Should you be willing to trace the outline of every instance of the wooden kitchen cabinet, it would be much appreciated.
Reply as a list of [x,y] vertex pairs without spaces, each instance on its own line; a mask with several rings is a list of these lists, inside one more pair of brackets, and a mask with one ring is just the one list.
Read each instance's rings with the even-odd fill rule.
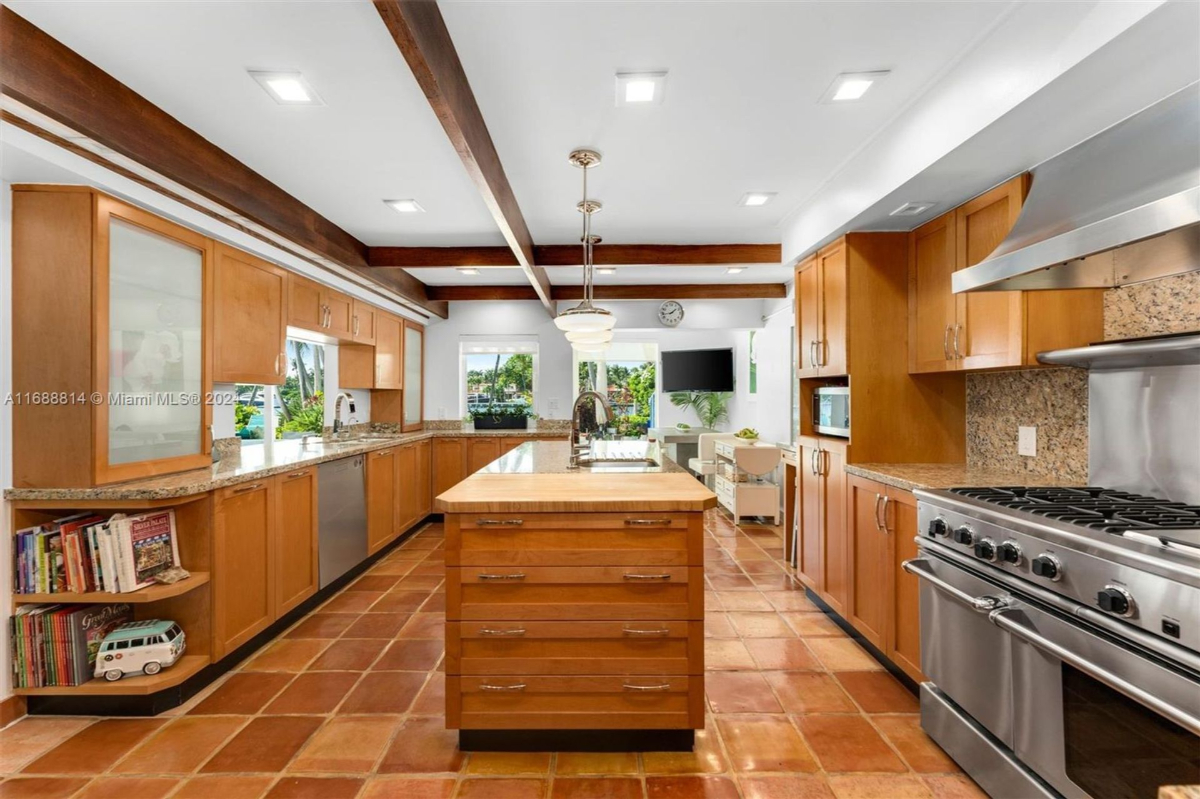
[[461,481],[466,475],[466,462],[465,458],[466,438],[435,438],[431,440],[432,478],[432,495],[436,497]]
[[919,579],[902,568],[902,563],[918,556],[916,539],[920,532],[917,523],[917,502],[911,491],[888,486],[886,490],[887,502],[883,514],[891,548],[890,558],[891,615],[886,655],[918,684],[926,679],[920,668],[920,640]]
[[844,615],[849,602],[846,520],[847,475],[844,470],[846,454],[845,445],[839,442],[802,438],[798,446],[799,459],[797,492],[799,497],[800,511],[799,551],[797,555],[798,577],[818,594],[835,610]]
[[812,377],[844,375],[848,370],[847,343],[848,305],[847,300],[847,269],[848,261],[846,241],[843,237],[798,265],[796,275],[796,302],[799,372],[799,377]]
[[419,489],[421,476],[419,472],[417,443],[413,442],[400,447],[397,455],[398,505],[398,530],[404,531],[420,518],[420,494]]
[[420,441],[416,444],[417,454],[416,459],[417,465],[418,519],[423,519],[432,512],[432,479],[431,440],[427,439]]
[[402,429],[407,432],[420,429],[423,425],[424,349],[425,327],[405,319],[402,327],[403,367]]
[[402,389],[404,376],[403,367],[403,322],[399,317],[380,311],[376,316],[376,340],[374,350],[375,374],[375,389]]
[[341,340],[352,341],[354,300],[349,296],[297,274],[288,272],[288,325],[323,333]]
[[374,306],[355,298],[352,303],[351,337],[354,342],[361,344],[373,345],[376,340],[376,317],[379,312]]
[[373,554],[392,540],[399,531],[400,514],[399,507],[399,482],[398,477],[399,447],[391,447],[386,449],[373,451],[367,455],[366,474],[368,553]]
[[283,385],[287,374],[286,344],[288,279],[287,270],[218,242],[215,249],[214,382],[262,385]]
[[[338,387],[344,389],[348,388],[369,389],[375,388],[375,347],[371,345],[350,343],[344,343],[338,346]],[[378,417],[375,421],[386,421]]]
[[[14,487],[89,487],[211,466],[211,404],[205,400],[213,383],[213,242],[199,234],[86,187],[50,185],[12,186],[12,319],[12,391],[14,396],[71,398],[13,403],[12,431]],[[86,402],[95,392],[102,397],[121,396],[122,402]],[[179,400],[167,403],[154,398],[169,394]],[[162,321],[165,308],[170,308],[170,326]]]
[[327,320],[325,328],[326,333],[339,339],[348,341],[353,340],[354,316],[354,300],[349,296],[325,287],[323,294],[323,300],[327,309]]
[[886,648],[887,628],[891,606],[887,596],[891,566],[889,533],[883,517],[884,501],[887,495],[886,485],[849,474],[846,479],[847,495],[847,509],[846,530],[851,568],[851,582],[848,620],[873,644],[881,650]]
[[317,521],[317,470],[315,466],[275,476],[278,506],[275,530],[275,616],[282,616],[316,593],[319,585]]
[[500,456],[500,439],[496,437],[474,437],[466,439],[466,456],[465,475],[471,475],[483,468]]
[[276,618],[275,528],[278,509],[275,480],[269,478],[218,490],[213,495],[213,656],[215,660],[228,654],[267,628]]
[[952,294],[952,273],[979,264],[995,250],[1015,224],[1030,184],[1028,175],[1020,175],[911,232],[909,246],[909,370],[913,373],[1040,366],[1035,357],[1039,351],[1082,346],[1103,338],[1103,290],[1097,289],[1018,291],[980,291]]

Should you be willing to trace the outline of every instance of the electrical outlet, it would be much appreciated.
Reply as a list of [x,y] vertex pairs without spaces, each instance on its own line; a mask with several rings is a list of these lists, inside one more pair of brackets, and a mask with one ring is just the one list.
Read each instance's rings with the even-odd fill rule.
[[1018,454],[1024,456],[1035,457],[1037,453],[1037,428],[1033,426],[1019,426],[1018,431]]
[[555,397],[550,397],[548,403],[548,411],[554,412],[559,410],[559,399]]
[[446,415],[447,411],[445,406],[438,406],[438,419],[444,420],[448,417]]

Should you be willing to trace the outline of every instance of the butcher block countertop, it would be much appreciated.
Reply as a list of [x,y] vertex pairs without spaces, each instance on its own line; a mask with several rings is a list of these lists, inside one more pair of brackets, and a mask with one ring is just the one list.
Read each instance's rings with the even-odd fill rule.
[[447,513],[670,511],[702,511],[716,506],[716,495],[688,473],[659,453],[656,446],[647,442],[595,442],[593,450],[598,457],[631,458],[643,454],[658,464],[632,462],[573,470],[569,468],[570,443],[562,441],[534,441],[525,443],[437,497],[434,510]]

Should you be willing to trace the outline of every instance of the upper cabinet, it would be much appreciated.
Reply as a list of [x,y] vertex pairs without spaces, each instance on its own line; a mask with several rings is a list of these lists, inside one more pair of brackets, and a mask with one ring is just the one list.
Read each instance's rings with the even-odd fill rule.
[[212,315],[213,243],[203,236],[83,187],[15,186],[13,193],[13,391],[18,399],[13,408],[14,485],[18,487],[98,485],[202,467],[209,465],[211,405],[205,400],[212,386]]
[[843,237],[799,264],[796,271],[796,324],[799,348],[798,363],[800,377],[814,377],[847,374],[847,260],[846,243]]
[[424,348],[424,327],[404,319],[403,334],[403,367],[404,373],[403,384],[404,388],[403,405],[403,431],[419,430],[423,423],[423,380]]
[[214,346],[214,382],[283,385],[287,373],[286,343],[288,279],[286,270],[223,244],[216,244]]
[[381,311],[376,314],[375,372],[374,389],[399,389],[404,388],[402,319]]
[[354,299],[352,309],[351,335],[354,342],[364,344],[375,344],[376,338],[376,316],[378,312],[375,307],[358,299]]
[[288,272],[288,324],[294,326],[323,333],[337,339],[349,341],[354,339],[354,300],[350,297],[302,276]]
[[1029,187],[1029,177],[1022,174],[911,232],[909,244],[909,369],[913,373],[1038,366],[1036,355],[1039,351],[1085,345],[1103,337],[1102,289],[1038,291],[987,291],[952,294],[951,274],[983,261],[1001,243],[1017,219]]

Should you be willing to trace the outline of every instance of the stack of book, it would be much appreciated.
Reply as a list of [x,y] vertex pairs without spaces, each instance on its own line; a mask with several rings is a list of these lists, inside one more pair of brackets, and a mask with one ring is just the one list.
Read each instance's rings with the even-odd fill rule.
[[116,627],[134,620],[129,603],[95,605],[28,605],[18,607],[11,620],[13,683],[16,688],[33,688],[55,686],[77,686],[92,679],[97,652],[106,634]]
[[169,509],[131,516],[117,514],[109,518],[83,513],[17,531],[14,543],[14,589],[16,593],[75,593],[96,592],[125,593],[152,585],[156,574],[179,564],[174,511]]

